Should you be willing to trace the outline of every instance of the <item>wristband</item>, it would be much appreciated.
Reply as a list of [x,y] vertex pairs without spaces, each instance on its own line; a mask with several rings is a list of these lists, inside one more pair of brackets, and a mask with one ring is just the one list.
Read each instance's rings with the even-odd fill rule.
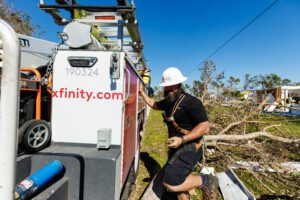
[[184,137],[184,136],[179,137],[181,138],[182,142],[182,143],[184,146],[187,142]]

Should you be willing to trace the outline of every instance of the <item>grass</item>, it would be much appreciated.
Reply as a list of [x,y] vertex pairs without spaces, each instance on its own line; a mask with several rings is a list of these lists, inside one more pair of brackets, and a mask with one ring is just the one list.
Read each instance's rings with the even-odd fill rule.
[[[282,126],[277,128],[283,132],[287,132],[289,136],[296,137],[300,138],[300,118],[298,117],[290,117],[277,115],[269,114],[263,114],[261,115],[262,121],[263,121],[276,124],[281,124]],[[269,130],[276,130],[273,128]]]
[[[139,168],[139,173],[129,200],[139,200],[142,194],[155,175],[162,167],[165,163],[167,158],[167,148],[166,144],[167,136],[167,130],[165,125],[162,121],[161,112],[157,111],[151,110],[141,143],[141,156]],[[216,172],[224,171],[232,161],[228,157],[238,160],[240,159],[259,162],[266,159],[271,163],[275,160],[280,162],[285,161],[300,161],[300,152],[299,147],[272,141],[262,138],[255,141],[262,143],[266,151],[263,153],[257,153],[251,149],[245,149],[241,147],[220,147],[223,152],[216,151],[214,154],[206,157],[207,165],[214,167]],[[277,173],[256,173],[256,177],[249,171],[242,169],[237,169],[235,172],[248,189],[260,200],[278,200],[283,199],[287,200],[292,199],[299,193],[299,189],[295,186],[300,184],[300,177],[299,173],[293,173],[291,174],[275,172]],[[273,115],[261,115],[260,120],[272,123],[280,123],[284,126],[278,127],[281,131],[285,132],[287,137],[300,137],[300,119]],[[256,131],[261,130],[268,125],[258,124],[260,125],[247,126],[247,131]],[[202,199],[201,190],[194,190],[191,195],[192,200]],[[274,128],[267,130],[274,134],[282,136],[278,130]],[[273,194],[267,187],[276,192]],[[196,171],[201,169],[197,166]],[[222,200],[221,196],[218,200]],[[227,113],[228,108],[225,108]]]
[[156,174],[163,166],[166,162],[167,158],[167,149],[166,142],[168,137],[167,134],[167,129],[162,121],[161,112],[159,111],[151,110],[148,118],[147,123],[141,143],[141,152],[139,164],[139,171],[135,185],[133,185],[133,190],[129,199],[130,200],[135,200],[139,199],[146,188]]

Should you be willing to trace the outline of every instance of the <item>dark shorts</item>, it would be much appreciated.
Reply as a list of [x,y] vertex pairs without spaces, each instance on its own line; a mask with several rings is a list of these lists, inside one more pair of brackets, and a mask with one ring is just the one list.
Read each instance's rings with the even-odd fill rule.
[[194,170],[194,168],[198,161],[202,160],[202,147],[200,147],[197,152],[184,152],[180,154],[172,164],[168,163],[164,166],[164,172],[163,179],[162,179],[164,183],[174,186],[182,184],[185,180],[188,175]]

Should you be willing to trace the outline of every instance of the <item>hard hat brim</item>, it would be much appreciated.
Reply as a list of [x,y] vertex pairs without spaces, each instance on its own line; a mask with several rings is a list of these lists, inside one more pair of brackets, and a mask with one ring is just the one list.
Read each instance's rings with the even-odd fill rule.
[[170,82],[160,83],[159,86],[163,87],[175,85],[182,83],[187,80],[187,77],[183,77],[182,79],[174,82]]

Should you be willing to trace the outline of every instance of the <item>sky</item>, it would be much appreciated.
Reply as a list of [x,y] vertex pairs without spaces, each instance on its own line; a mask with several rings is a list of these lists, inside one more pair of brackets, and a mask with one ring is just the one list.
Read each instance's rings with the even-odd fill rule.
[[[241,29],[273,2],[275,0],[188,0],[184,1],[174,0],[135,0],[136,11],[141,34],[145,45],[144,53],[148,66],[151,70],[152,82],[152,87],[158,86],[161,80],[161,75],[165,69],[172,66],[180,69],[188,78],[186,83],[190,84],[195,80],[199,80],[199,69],[202,65],[203,60]],[[279,0],[276,4],[211,58],[214,62],[219,72],[224,71],[226,78],[233,76],[243,79],[245,74],[255,75],[275,73],[294,82],[300,82],[300,0]],[[58,42],[59,40],[57,33],[62,31],[62,27],[57,26],[49,15],[37,8],[38,0],[7,0],[7,2],[14,4],[15,8],[22,10],[31,16],[33,24],[40,26],[40,31],[45,32],[41,35],[42,39]],[[77,0],[81,5],[115,5],[117,0]],[[53,0],[44,0],[45,3],[53,3]]]

